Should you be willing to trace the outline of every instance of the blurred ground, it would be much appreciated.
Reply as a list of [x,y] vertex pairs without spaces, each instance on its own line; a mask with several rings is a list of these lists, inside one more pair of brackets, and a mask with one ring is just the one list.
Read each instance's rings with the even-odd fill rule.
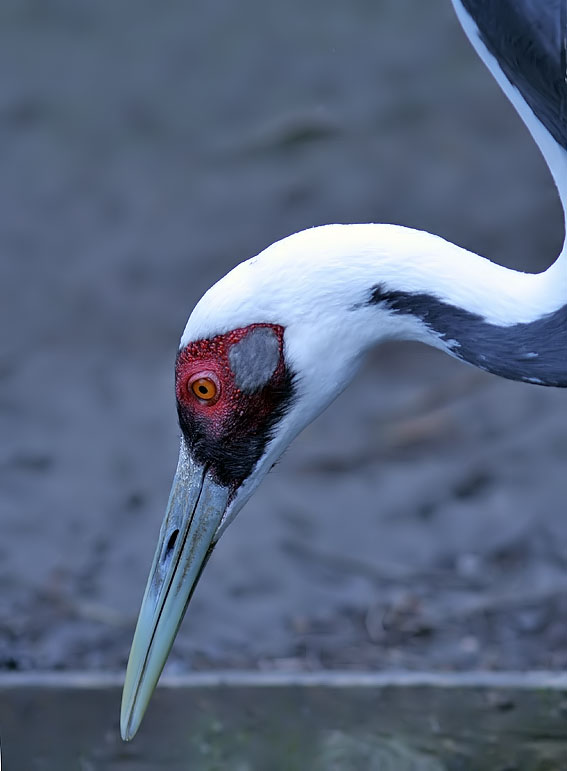
[[[172,385],[175,348],[186,318],[202,292],[233,265],[291,231],[326,222],[390,221],[427,229],[513,267],[541,270],[560,249],[560,209],[549,175],[532,140],[465,40],[448,0],[355,0],[349,3],[240,1],[91,3],[86,0],[4,0],[0,10],[0,301],[3,330],[0,357],[0,668],[123,668],[178,452]],[[375,352],[350,390],[302,435],[223,538],[200,584],[168,666],[170,670],[222,666],[280,667],[563,668],[567,665],[567,475],[567,417],[564,392],[499,381],[418,346],[392,345]]]

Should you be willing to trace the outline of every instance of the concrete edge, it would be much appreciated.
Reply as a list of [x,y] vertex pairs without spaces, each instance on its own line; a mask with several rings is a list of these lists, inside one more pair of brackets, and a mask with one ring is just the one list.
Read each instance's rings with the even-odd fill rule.
[[[239,688],[290,687],[371,688],[375,689],[424,687],[445,689],[458,688],[466,689],[499,688],[526,690],[543,689],[557,691],[567,691],[567,673],[547,671],[517,671],[495,672],[490,671],[440,672],[391,671],[385,672],[325,671],[304,673],[225,670],[162,676],[159,688],[180,689],[231,687]],[[106,689],[122,688],[125,674],[116,672],[67,671],[63,672],[40,671],[0,673],[0,690],[19,688]]]

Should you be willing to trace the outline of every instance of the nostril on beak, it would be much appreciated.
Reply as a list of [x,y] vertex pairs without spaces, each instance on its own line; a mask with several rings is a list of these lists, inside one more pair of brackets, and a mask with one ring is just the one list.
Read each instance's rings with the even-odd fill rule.
[[171,534],[168,541],[162,556],[162,561],[167,560],[174,548],[179,533],[179,529],[175,529]]

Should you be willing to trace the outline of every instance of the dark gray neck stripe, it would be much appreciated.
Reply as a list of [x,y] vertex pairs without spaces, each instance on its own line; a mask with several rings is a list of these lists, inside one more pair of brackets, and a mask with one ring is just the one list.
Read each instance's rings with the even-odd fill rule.
[[460,0],[461,4],[477,26],[481,40],[497,61],[507,79],[516,87],[539,120],[562,147],[567,149],[567,33],[567,12],[564,0],[473,0]]
[[410,293],[386,290],[379,284],[372,288],[368,305],[380,305],[396,313],[415,316],[445,341],[456,356],[478,367],[505,378],[550,386],[567,387],[567,305],[530,323],[521,323],[504,327],[489,323],[479,315],[442,301],[427,293]]

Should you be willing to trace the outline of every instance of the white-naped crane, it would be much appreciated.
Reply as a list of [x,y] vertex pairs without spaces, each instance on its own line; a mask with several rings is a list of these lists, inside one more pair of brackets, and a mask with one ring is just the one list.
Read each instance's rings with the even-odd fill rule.
[[[176,398],[182,437],[179,460],[137,624],[128,665],[122,703],[121,732],[125,741],[134,737],[153,692],[198,579],[219,538],[288,445],[352,380],[366,351],[381,341],[394,339],[417,340],[502,377],[548,386],[567,387],[567,240],[557,261],[541,274],[527,274],[504,268],[429,233],[387,224],[336,224],[317,227],[291,235],[237,266],[204,294],[191,314],[182,337],[176,363]],[[460,21],[471,42],[521,116],[541,150],[558,187],[567,221],[567,0],[452,0]]]

